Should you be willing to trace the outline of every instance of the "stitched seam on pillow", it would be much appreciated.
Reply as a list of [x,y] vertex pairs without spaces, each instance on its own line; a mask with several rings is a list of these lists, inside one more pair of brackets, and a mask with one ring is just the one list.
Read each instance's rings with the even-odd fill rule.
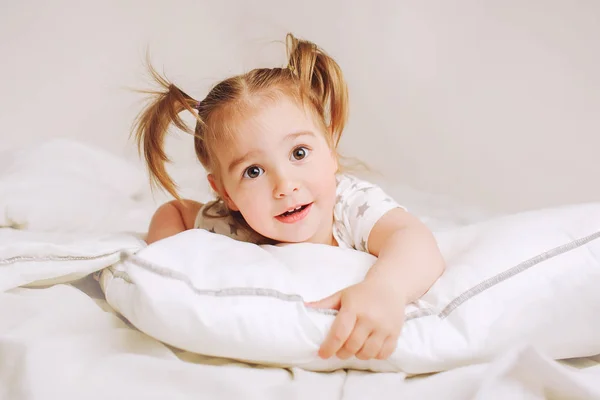
[[570,251],[578,248],[594,240],[600,238],[600,231],[599,231],[585,237],[574,240],[570,242],[554,248],[522,262],[517,265],[482,282],[461,294],[447,305],[437,316],[442,319],[447,317],[462,304],[471,298],[484,291],[542,262]]
[[435,315],[435,313],[433,309],[429,308],[425,309],[422,309],[414,311],[407,313],[405,317],[405,321],[407,321],[424,317]]
[[[302,296],[295,294],[287,294],[274,289],[266,288],[233,287],[215,290],[213,289],[200,289],[196,288],[186,275],[166,268],[161,267],[142,258],[133,254],[124,254],[127,260],[132,262],[142,268],[159,275],[177,280],[183,283],[199,295],[206,295],[218,297],[249,296],[254,296],[269,297],[288,302],[300,302],[304,303]],[[337,315],[337,310],[309,308],[310,311],[318,312],[323,314],[332,315]],[[131,283],[130,279],[129,281],[122,277],[125,280]]]
[[76,261],[93,260],[100,259],[105,257],[109,257],[116,254],[120,253],[124,250],[118,250],[113,252],[90,256],[16,256],[4,259],[0,259],[0,266],[5,266],[20,262],[31,262],[54,261]]
[[[447,317],[462,304],[471,298],[503,281],[524,271],[544,261],[580,247],[600,237],[600,231],[557,247],[522,262],[515,266],[484,281],[461,294],[447,305],[437,316],[442,319]],[[300,295],[283,293],[273,289],[259,288],[248,288],[238,287],[215,290],[196,288],[186,276],[165,268],[160,267],[142,258],[132,254],[122,254],[139,266],[151,272],[183,282],[197,294],[227,297],[232,296],[257,296],[272,297],[283,301],[298,302],[305,302]],[[405,321],[435,315],[434,311],[429,308],[411,312],[406,315]],[[337,310],[319,309],[308,309],[317,312],[333,315],[337,314]],[[133,283],[127,274],[114,275],[130,283]]]

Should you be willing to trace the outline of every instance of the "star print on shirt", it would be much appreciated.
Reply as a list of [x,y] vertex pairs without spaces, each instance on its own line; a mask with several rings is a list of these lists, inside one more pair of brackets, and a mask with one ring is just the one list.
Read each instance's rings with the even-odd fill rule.
[[364,216],[364,214],[369,208],[370,207],[366,201],[364,204],[358,207],[357,216],[357,218],[363,216]]
[[358,190],[361,191],[364,193],[366,193],[366,192],[373,189],[372,187],[365,187],[361,189]]
[[233,223],[229,223],[230,230],[230,234],[238,236],[236,235],[238,235],[237,230],[238,232],[238,227],[234,224]]

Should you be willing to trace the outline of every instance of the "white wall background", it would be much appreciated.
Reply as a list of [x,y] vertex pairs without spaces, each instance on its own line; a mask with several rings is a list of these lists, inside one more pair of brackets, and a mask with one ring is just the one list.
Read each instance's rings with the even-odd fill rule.
[[[0,150],[29,145],[51,137],[76,138],[137,160],[133,142],[128,137],[131,124],[140,106],[140,96],[129,91],[127,87],[146,87],[141,64],[148,46],[156,66],[192,95],[202,98],[214,81],[250,68],[283,63],[285,51],[281,43],[287,30],[316,42],[339,61],[348,79],[351,97],[351,118],[342,143],[345,154],[360,157],[387,177],[424,191],[442,193],[504,212],[584,201],[600,201],[600,103],[600,2],[592,0],[418,1],[293,1],[269,0],[255,1],[129,0],[89,1],[57,0],[52,2],[0,0]],[[169,140],[169,151],[174,160],[198,169],[200,180],[203,172],[194,161],[191,139],[179,133]]]

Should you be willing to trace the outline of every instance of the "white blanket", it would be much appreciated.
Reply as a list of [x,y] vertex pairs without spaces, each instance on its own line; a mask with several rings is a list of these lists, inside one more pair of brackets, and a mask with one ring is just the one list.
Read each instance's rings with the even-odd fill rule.
[[348,372],[318,373],[295,369],[259,368],[244,364],[182,352],[172,349],[128,326],[106,305],[94,280],[87,278],[72,285],[57,285],[44,289],[16,288],[0,294],[0,399],[161,399],[166,398],[187,399],[208,398],[231,399],[280,399],[284,398],[357,400],[364,399],[524,399],[563,398],[600,399],[600,358],[579,359],[563,365],[527,348],[516,348],[489,364],[473,365],[434,375],[407,379],[401,373],[378,373]]
[[[135,235],[111,233],[117,231],[142,231],[155,205],[136,187],[130,186],[130,167],[101,152],[61,141],[52,153],[40,151],[47,165],[63,163],[67,167],[45,177],[45,185],[25,186],[23,182],[41,182],[40,169],[29,163],[11,164],[0,175],[0,225],[44,231],[48,233],[0,229],[0,273],[0,400],[41,399],[187,399],[208,398],[231,399],[388,399],[521,399],[564,398],[600,399],[600,357],[558,362],[527,348],[515,348],[488,364],[471,365],[435,375],[408,378],[398,373],[380,373],[348,372],[318,373],[295,369],[265,368],[178,351],[163,344],[131,327],[106,304],[97,282],[89,274],[115,262],[113,251],[121,249],[134,250],[139,243]],[[98,249],[97,259],[84,258],[77,263],[54,262],[52,268],[36,268],[36,259],[32,255],[43,257],[59,249],[62,242],[85,241],[89,250]],[[450,211],[442,216],[437,202],[428,221],[441,227],[472,221],[471,215]],[[102,184],[105,190],[104,203],[91,191],[79,190],[76,201],[68,203],[70,207],[82,206],[70,213],[60,214],[58,207],[83,182],[91,186]],[[99,163],[117,162],[119,168],[108,169],[105,176],[94,173]],[[75,148],[79,153],[78,163],[68,164],[69,155]],[[426,196],[421,196],[421,215],[427,218]],[[61,230],[61,224],[65,231],[70,230],[72,234],[55,233]],[[27,160],[32,154],[25,153],[20,160]],[[85,201],[92,201],[93,207],[85,207]],[[52,178],[64,186],[52,185]]]

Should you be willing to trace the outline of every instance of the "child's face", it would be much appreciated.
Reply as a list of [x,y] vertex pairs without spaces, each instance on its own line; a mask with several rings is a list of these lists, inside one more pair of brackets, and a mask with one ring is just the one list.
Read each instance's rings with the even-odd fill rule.
[[337,170],[337,161],[325,138],[320,126],[314,122],[311,114],[289,98],[283,97],[274,101],[262,102],[253,116],[244,120],[237,126],[235,139],[216,151],[221,169],[219,186],[210,175],[211,181],[232,210],[239,210],[249,225],[260,234],[280,242],[310,242],[332,244],[332,225],[336,188],[335,174]]

